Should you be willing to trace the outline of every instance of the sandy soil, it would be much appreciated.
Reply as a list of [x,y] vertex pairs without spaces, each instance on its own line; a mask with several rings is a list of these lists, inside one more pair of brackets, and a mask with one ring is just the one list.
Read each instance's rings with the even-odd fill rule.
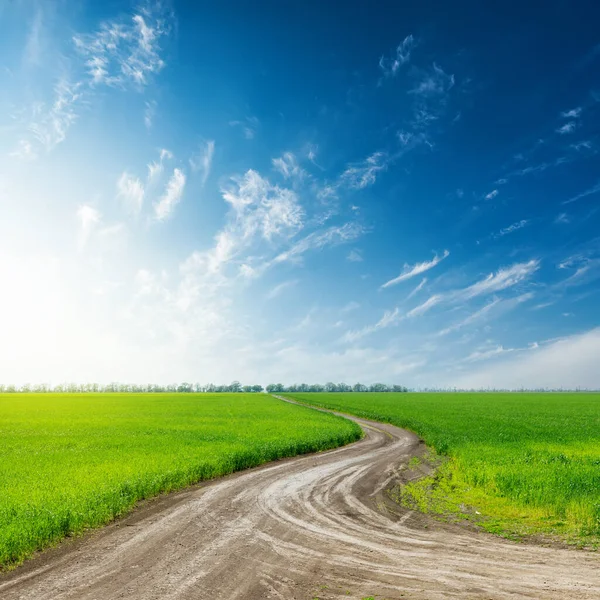
[[594,553],[519,544],[430,520],[425,516],[401,509],[387,499],[385,489],[400,477],[410,457],[421,454],[424,447],[414,435],[395,427],[357,419],[367,433],[362,441],[334,451],[279,462],[231,476],[147,503],[123,520],[38,556],[13,572],[0,576],[1,600],[225,599],[323,599],[376,597],[389,599],[503,599],[507,598],[600,599],[600,556]]

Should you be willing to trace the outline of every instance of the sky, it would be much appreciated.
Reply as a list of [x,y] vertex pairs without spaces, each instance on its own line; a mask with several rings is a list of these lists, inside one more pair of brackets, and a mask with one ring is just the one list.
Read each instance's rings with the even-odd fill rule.
[[473,1],[441,2],[156,2],[0,0],[0,380],[4,383],[121,382],[289,383],[380,381],[415,387],[600,388],[600,5],[591,1],[506,2],[493,5]]

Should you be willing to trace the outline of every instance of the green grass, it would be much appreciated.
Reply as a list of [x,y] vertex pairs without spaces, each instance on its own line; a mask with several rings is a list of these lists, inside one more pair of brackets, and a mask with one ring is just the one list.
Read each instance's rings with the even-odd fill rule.
[[415,393],[406,394],[347,393],[285,394],[303,402],[397,425],[416,432],[438,455],[434,461],[438,467],[436,474],[396,491],[402,502],[425,511],[479,522],[488,531],[516,537],[537,534],[555,536],[572,543],[596,547],[600,544],[600,394],[574,393]]
[[0,396],[0,569],[16,564],[31,554],[63,538],[106,523],[131,509],[138,500],[269,461],[302,453],[324,450],[358,439],[361,435],[359,427],[346,420],[257,394],[6,394]]

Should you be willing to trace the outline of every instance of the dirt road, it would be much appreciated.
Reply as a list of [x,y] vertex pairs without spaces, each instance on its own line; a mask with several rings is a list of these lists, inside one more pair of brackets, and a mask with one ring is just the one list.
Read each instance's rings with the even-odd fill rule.
[[209,484],[151,502],[128,517],[90,535],[46,553],[0,579],[1,600],[98,600],[261,599],[302,600],[339,598],[434,599],[462,598],[491,599],[517,598],[600,599],[600,558],[597,554],[516,544],[487,535],[470,533],[458,528],[439,525],[423,516],[398,510],[386,502],[385,489],[409,459],[423,450],[416,436],[394,427],[356,419],[367,431],[364,440],[331,452],[284,461],[221,479]]

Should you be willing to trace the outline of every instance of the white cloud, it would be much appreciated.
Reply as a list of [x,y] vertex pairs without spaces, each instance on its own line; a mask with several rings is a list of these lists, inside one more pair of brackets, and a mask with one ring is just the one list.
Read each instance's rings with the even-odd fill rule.
[[407,297],[407,300],[410,299],[415,296],[418,292],[422,290],[428,280],[425,276],[422,280],[410,293]]
[[380,320],[373,325],[370,325],[358,330],[351,330],[346,332],[341,341],[348,342],[353,342],[382,329],[397,325],[405,318],[401,315],[398,306],[392,310],[386,310]]
[[569,118],[577,118],[581,115],[582,109],[581,107],[577,107],[575,108],[561,113],[562,117]]
[[285,152],[282,157],[272,159],[273,166],[285,179],[294,178],[301,178],[305,175],[305,171],[300,167],[294,154],[290,152]]
[[577,195],[561,203],[564,205],[572,203],[581,199],[588,196],[596,194],[600,192],[600,180],[598,183]]
[[193,156],[189,160],[191,168],[195,172],[202,171],[202,185],[204,186],[210,174],[215,150],[215,144],[214,140],[207,140],[201,153],[201,154]]
[[560,134],[565,134],[572,133],[575,129],[577,124],[573,121],[571,121],[567,123],[556,129],[556,132]]
[[340,313],[344,314],[356,310],[360,308],[360,304],[358,302],[354,301],[350,301],[350,302],[340,309]]
[[87,243],[94,230],[100,222],[101,218],[100,212],[94,208],[88,205],[81,205],[77,211],[77,216],[79,224],[78,241],[78,245],[80,249],[83,249]]
[[579,152],[587,150],[591,150],[593,146],[592,142],[589,140],[584,140],[577,142],[570,145],[570,149],[571,148],[576,151]]
[[475,351],[466,357],[465,361],[469,362],[487,360],[494,357],[504,354],[508,352],[513,352],[515,349],[505,349],[501,344],[495,347],[487,350],[479,350]]
[[491,365],[478,370],[473,370],[447,382],[460,388],[483,388],[490,387],[514,389],[527,388],[585,388],[596,389],[600,388],[600,371],[598,367],[598,356],[600,356],[600,327],[583,333],[570,336],[518,352],[513,351],[503,361],[502,356],[507,354],[507,349],[497,353],[500,358]]
[[499,192],[497,189],[494,189],[483,198],[486,200],[491,200],[498,196]]
[[412,318],[423,315],[427,312],[432,308],[442,302],[444,298],[442,295],[433,295],[424,302],[411,310],[406,314],[406,318]]
[[132,16],[129,20],[114,20],[104,22],[96,32],[89,34],[77,34],[72,38],[77,50],[85,58],[85,65],[92,86],[101,84],[111,86],[122,87],[128,84],[143,86],[147,84],[150,76],[159,72],[165,64],[161,56],[160,40],[169,32],[168,16],[156,10],[144,10]]
[[340,226],[333,226],[322,231],[313,232],[297,242],[288,250],[278,255],[274,260],[275,263],[286,261],[293,260],[310,250],[318,250],[327,246],[332,246],[345,243],[356,239],[364,233],[364,229],[361,225],[354,223],[347,223]]
[[493,236],[498,238],[512,233],[527,226],[531,222],[525,219],[518,222],[516,222],[509,226],[501,230]]
[[19,140],[17,148],[12,152],[9,155],[18,159],[27,161],[37,159],[37,153],[34,148],[32,144],[28,140],[22,139]]
[[268,179],[261,177],[259,173],[253,170],[249,170],[241,177],[232,178],[234,185],[223,189],[223,197],[234,209],[243,238],[249,239],[258,231],[266,240],[296,232],[302,227],[304,212],[299,203],[296,193],[291,190],[272,185]]
[[247,117],[242,121],[238,120],[233,120],[229,122],[229,125],[233,127],[240,127],[242,131],[244,136],[247,140],[251,140],[255,137],[259,124],[258,118],[253,116]]
[[426,261],[412,265],[405,264],[403,272],[398,276],[381,285],[381,289],[389,287],[411,278],[429,270],[435,267],[443,260],[449,256],[449,251],[445,250],[442,256],[435,255],[433,259],[429,261]]
[[186,179],[185,175],[180,169],[175,168],[172,175],[167,184],[163,195],[154,206],[155,215],[156,219],[160,221],[165,220],[170,217],[177,204],[180,202],[184,190]]
[[567,213],[562,213],[558,214],[554,221],[555,223],[560,224],[566,224],[570,223],[570,219]]
[[484,279],[462,290],[456,291],[450,295],[456,299],[470,299],[474,297],[499,291],[513,286],[525,280],[538,270],[540,264],[538,260],[533,259],[525,263],[518,263],[511,266],[499,269],[496,273],[491,273]]
[[42,52],[42,45],[43,13],[39,6],[35,12],[27,38],[24,55],[24,61],[30,65],[39,65],[40,61],[40,56]]
[[463,320],[440,331],[438,335],[443,336],[469,325],[485,316],[496,306],[502,301],[500,299],[496,298],[477,311],[471,314]]
[[140,214],[144,199],[144,187],[142,183],[138,178],[131,175],[124,171],[117,182],[117,189],[118,197],[124,201],[128,211],[135,215]]
[[431,70],[425,73],[417,84],[409,93],[419,96],[431,97],[432,96],[442,96],[448,93],[450,89],[454,86],[455,80],[454,75],[445,73],[441,67],[434,63]]
[[293,280],[285,281],[273,287],[269,291],[265,296],[266,299],[270,300],[275,298],[282,294],[285,291],[297,285],[298,281],[297,279]]
[[[71,70],[78,75],[74,81],[64,75],[54,87],[54,98],[51,104],[36,109],[36,113],[29,126],[29,130],[39,144],[49,151],[65,140],[68,131],[78,118],[79,106],[90,98],[96,86],[105,85],[124,88],[129,83],[140,89],[148,83],[149,75],[160,71],[165,64],[160,56],[159,40],[169,32],[169,16],[160,12],[158,3],[153,9],[145,8],[126,21],[113,20],[104,22],[97,31],[91,34],[78,34],[73,37],[75,48],[84,61],[83,65],[75,64]],[[43,19],[40,15],[34,22],[26,54],[32,60],[40,50],[39,37]],[[151,115],[146,111],[145,119],[146,125],[151,124]],[[34,158],[34,152],[21,153],[24,158]],[[29,141],[24,139],[19,142],[21,146]],[[85,75],[81,76],[81,65],[85,71]]]
[[145,104],[144,119],[144,123],[147,130],[152,128],[156,112],[157,103],[154,101],[150,101]]
[[38,142],[48,151],[65,140],[68,131],[77,118],[75,107],[82,97],[81,84],[77,83],[73,84],[66,79],[62,79],[55,85],[55,100],[49,109],[41,112],[29,125],[29,129]]
[[412,50],[416,47],[416,41],[412,35],[408,35],[404,39],[396,48],[395,55],[390,58],[384,57],[380,57],[379,66],[385,76],[394,76],[403,65],[409,62]]
[[361,162],[352,164],[348,166],[341,176],[341,182],[351,188],[356,189],[363,189],[375,183],[379,173],[387,169],[389,159],[387,154],[383,152],[376,152]]
[[346,259],[351,262],[361,262],[364,260],[360,250],[354,249],[352,249],[347,256]]

